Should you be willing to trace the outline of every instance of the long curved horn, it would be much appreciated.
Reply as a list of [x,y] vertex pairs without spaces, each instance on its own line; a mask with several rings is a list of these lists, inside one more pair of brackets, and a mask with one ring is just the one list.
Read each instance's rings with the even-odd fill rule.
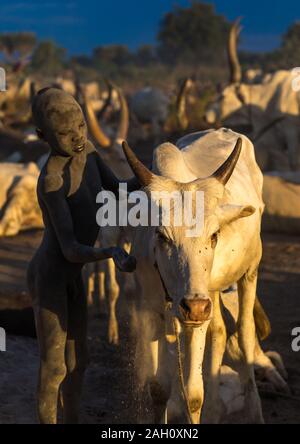
[[126,139],[127,137],[129,125],[129,112],[127,102],[124,95],[122,91],[118,86],[118,88],[114,87],[117,92],[120,105],[120,119],[115,139],[116,141],[120,141]]
[[242,146],[242,139],[239,137],[233,150],[225,162],[210,176],[215,178],[224,185],[225,185],[231,176],[238,160],[239,158]]
[[154,174],[137,158],[135,154],[129,146],[126,141],[122,141],[122,147],[127,160],[133,172],[140,183],[143,187],[148,186],[153,179],[154,178]]
[[75,87],[75,94],[74,96],[76,101],[81,105],[82,105],[83,95],[83,93],[79,78],[78,74],[76,72],[75,77],[74,83]]
[[22,96],[28,97],[30,93],[30,85],[31,83],[28,77],[25,78],[20,80],[18,84],[18,88],[16,92],[16,97],[24,97]]
[[186,100],[187,94],[191,87],[193,83],[191,79],[190,78],[186,78],[183,83],[179,91],[179,92],[176,103],[176,111],[178,123],[181,130],[183,130],[187,129],[189,123],[188,120],[186,108]]
[[34,81],[31,81],[30,86],[30,104],[32,104],[36,95],[36,85]]
[[241,72],[241,68],[238,57],[237,48],[237,41],[239,34],[241,30],[240,23],[240,18],[238,18],[231,27],[229,34],[227,51],[229,67],[230,71],[230,83],[240,83],[242,76]]
[[93,108],[85,93],[81,90],[82,97],[83,103],[83,109],[87,122],[89,130],[92,136],[95,140],[102,148],[106,148],[110,147],[112,143],[110,139],[104,132],[101,128],[98,122]]
[[105,113],[110,104],[111,104],[114,87],[110,81],[106,79],[104,79],[105,82],[107,86],[108,94],[104,104],[101,109],[97,112],[97,118],[100,119]]

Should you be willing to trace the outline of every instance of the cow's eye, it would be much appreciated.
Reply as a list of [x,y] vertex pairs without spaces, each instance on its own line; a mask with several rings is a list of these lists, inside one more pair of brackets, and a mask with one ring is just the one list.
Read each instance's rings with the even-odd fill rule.
[[159,230],[156,230],[156,235],[159,242],[164,243],[169,243],[170,241],[170,240],[164,233]]
[[215,248],[217,244],[219,231],[215,232],[211,237],[211,247],[214,248]]

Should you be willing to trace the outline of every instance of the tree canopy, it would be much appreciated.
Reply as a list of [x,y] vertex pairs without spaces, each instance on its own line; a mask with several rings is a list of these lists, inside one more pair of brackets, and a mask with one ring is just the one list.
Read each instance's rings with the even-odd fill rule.
[[32,57],[31,68],[45,74],[52,75],[57,75],[62,69],[64,67],[66,55],[66,49],[58,46],[51,40],[47,40],[39,43],[34,52]]
[[213,5],[192,1],[190,6],[187,8],[177,6],[170,12],[165,15],[161,23],[158,35],[159,51],[163,59],[167,60],[171,63],[178,62],[179,60],[195,64],[201,60],[212,61],[217,60],[224,51],[227,37],[230,25],[226,18],[216,13]]
[[32,51],[36,44],[36,37],[34,33],[26,32],[21,32],[17,33],[11,32],[9,33],[4,33],[0,34],[0,51],[4,54],[6,61],[10,62],[16,62],[22,58],[30,55]]
[[294,67],[299,66],[300,62],[300,21],[297,21],[288,28],[287,32],[283,35],[282,39],[282,43],[280,51],[280,57],[283,65],[286,65],[286,68],[290,68]]

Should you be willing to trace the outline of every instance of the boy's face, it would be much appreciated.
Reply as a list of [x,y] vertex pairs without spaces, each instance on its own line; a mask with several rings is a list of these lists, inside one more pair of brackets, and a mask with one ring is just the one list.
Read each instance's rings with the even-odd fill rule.
[[44,123],[42,131],[37,130],[38,134],[45,140],[48,142],[52,149],[65,156],[73,156],[85,150],[87,141],[87,129],[85,120],[82,112],[79,106],[75,101],[68,101],[49,105],[45,108],[43,117]]

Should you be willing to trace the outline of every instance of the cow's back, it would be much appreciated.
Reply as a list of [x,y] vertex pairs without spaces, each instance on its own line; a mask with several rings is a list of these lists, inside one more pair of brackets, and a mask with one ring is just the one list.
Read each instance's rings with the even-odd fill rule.
[[37,166],[34,162],[31,162],[27,164],[13,163],[1,163],[0,168],[1,179],[0,198],[0,210],[6,204],[9,192],[17,185],[22,177],[27,176],[30,178],[32,177],[32,181],[37,184],[37,179],[39,175],[39,170]]
[[231,204],[252,204],[255,208],[263,210],[262,193],[263,176],[256,162],[253,145],[249,139],[242,135],[225,128],[205,131],[190,134],[178,140],[177,145],[178,150],[173,144],[163,144],[156,149],[154,156],[154,171],[161,175],[168,177],[179,182],[189,182],[198,178],[204,178],[209,176],[215,172],[222,163],[228,158],[234,147],[238,137],[242,137],[243,141],[241,154],[233,173],[226,186],[226,194],[224,199],[230,201]]

